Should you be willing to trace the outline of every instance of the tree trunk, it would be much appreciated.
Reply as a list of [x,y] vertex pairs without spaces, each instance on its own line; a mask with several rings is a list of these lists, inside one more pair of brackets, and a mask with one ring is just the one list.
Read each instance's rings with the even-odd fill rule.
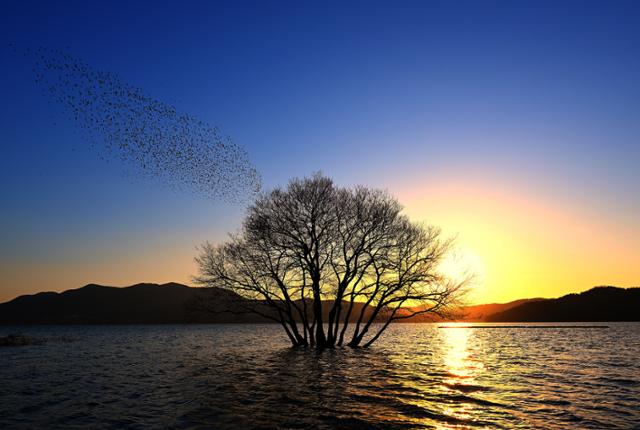
[[[313,289],[314,293],[314,317],[316,329],[315,338],[317,348],[325,348],[327,345],[327,340],[325,336],[323,324],[322,309],[322,303],[319,286],[319,278],[317,282],[317,288],[315,284]],[[314,279],[314,285],[316,282]]]

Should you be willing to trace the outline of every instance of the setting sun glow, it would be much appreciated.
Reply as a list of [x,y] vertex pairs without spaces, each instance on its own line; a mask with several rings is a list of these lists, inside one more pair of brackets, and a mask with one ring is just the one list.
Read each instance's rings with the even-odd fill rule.
[[640,247],[640,233],[632,227],[632,220],[625,220],[617,213],[617,221],[607,214],[585,209],[576,203],[555,200],[552,192],[545,195],[525,187],[518,189],[492,183],[470,182],[425,183],[406,187],[400,198],[411,218],[440,226],[445,234],[456,238],[457,251],[443,263],[443,271],[457,278],[469,272],[475,275],[469,300],[473,303],[503,302],[530,297],[555,297],[572,292],[578,292],[597,285],[608,284],[632,287],[640,277]]

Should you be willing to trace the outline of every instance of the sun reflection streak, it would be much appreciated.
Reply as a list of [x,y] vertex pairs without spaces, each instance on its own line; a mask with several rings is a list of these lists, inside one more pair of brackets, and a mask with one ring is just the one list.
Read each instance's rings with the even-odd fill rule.
[[453,378],[469,378],[473,377],[472,368],[468,364],[469,353],[467,347],[469,340],[469,328],[444,329],[446,345],[448,349],[444,358],[447,371]]
[[[484,369],[484,365],[473,352],[473,338],[472,329],[468,328],[457,327],[457,324],[450,324],[445,328],[441,329],[444,339],[443,364],[449,378],[445,378],[443,385],[450,390],[454,390],[462,386],[469,386],[474,385],[475,378],[481,374]],[[460,401],[445,408],[443,412],[447,415],[459,419],[469,420],[474,418],[479,412],[476,405],[464,401]],[[445,429],[452,428],[449,424],[439,423],[438,429]]]
[[445,366],[450,377],[448,382],[455,383],[457,379],[464,379],[468,382],[472,382],[484,369],[484,365],[472,351],[472,328],[460,327],[454,323],[443,327],[442,331],[444,338],[446,351],[443,358]]

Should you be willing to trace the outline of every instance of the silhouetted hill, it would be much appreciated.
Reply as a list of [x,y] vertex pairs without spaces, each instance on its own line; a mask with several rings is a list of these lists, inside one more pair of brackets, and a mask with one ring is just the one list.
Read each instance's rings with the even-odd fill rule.
[[[231,292],[214,288],[195,288],[176,283],[159,284],[142,283],[127,287],[113,287],[90,284],[78,289],[68,290],[61,293],[51,292],[44,292],[33,295],[25,295],[0,305],[0,324],[150,324],[193,323],[259,323],[273,321],[254,313],[246,312],[247,307],[258,307],[261,312],[268,315],[271,311],[263,302],[246,300]],[[350,320],[355,322],[363,309],[364,303],[355,303]],[[327,320],[333,301],[325,301],[322,306],[324,319]],[[312,304],[308,302],[308,314],[311,319],[313,315]],[[370,315],[373,309],[365,309],[365,318]],[[345,301],[343,308],[344,313],[349,305]],[[302,309],[302,302],[298,301],[298,306]]]
[[[525,303],[541,300],[543,300],[539,298],[532,299],[521,299],[506,303],[496,303],[475,305],[465,306],[453,311],[446,319],[433,314],[419,314],[411,318],[399,321],[404,322],[412,323],[427,322],[461,321],[468,322],[483,322],[490,315],[507,310]],[[417,311],[421,308],[411,308],[412,311]]]
[[603,321],[640,321],[640,288],[631,288],[625,289],[616,287],[606,286],[604,287],[596,287],[578,294],[571,294],[555,299],[544,299],[522,304],[501,312],[496,313],[487,317],[485,321],[492,322],[548,322]]
[[[271,322],[271,320],[254,314],[240,311],[248,306],[264,306],[259,302],[249,301],[225,290],[195,288],[176,283],[158,284],[141,283],[128,287],[120,288],[90,284],[84,287],[59,293],[47,292],[22,296],[0,305],[0,324],[139,324],[186,323],[244,323]],[[579,294],[572,294],[556,299],[524,299],[502,304],[487,304],[464,307],[458,311],[455,320],[464,321],[526,322],[559,321],[640,321],[640,288],[625,289],[613,287],[598,287]],[[420,315],[400,322],[431,322],[444,320],[432,315]],[[363,308],[363,303],[356,303],[351,318],[355,321]],[[323,302],[323,314],[326,321],[332,302]],[[372,311],[365,308],[365,316]],[[309,316],[313,316],[310,303]],[[268,308],[262,308],[262,312],[269,312]],[[215,312],[207,312],[205,307]]]
[[[273,321],[256,314],[244,311],[248,307],[258,307],[261,312],[268,315],[271,310],[261,302],[246,300],[231,292],[214,288],[195,288],[176,283],[159,284],[142,283],[123,288],[90,284],[78,289],[68,290],[61,293],[51,292],[44,292],[33,295],[25,295],[0,305],[0,324],[151,324],[206,323],[260,323]],[[356,303],[350,320],[355,321],[361,312],[363,304]],[[323,314],[326,321],[333,302],[323,302]],[[308,304],[309,317],[313,315],[311,303]],[[370,310],[366,310],[364,315],[369,315]]]
[[505,303],[496,303],[467,306],[461,310],[462,314],[458,320],[473,322],[478,322],[485,321],[488,316],[511,309],[524,304],[537,301],[544,300],[540,298],[534,298],[532,299],[521,299]]
[[129,287],[121,288],[90,284],[84,287],[59,293],[47,292],[22,296],[0,305],[0,324],[135,324],[172,323],[214,323],[237,322],[261,322],[266,320],[252,314],[244,314],[240,317],[229,313],[211,313],[194,310],[189,304],[203,294],[215,294],[216,300],[237,299],[229,296],[233,294],[222,290],[202,290],[175,283],[159,284],[140,283]]

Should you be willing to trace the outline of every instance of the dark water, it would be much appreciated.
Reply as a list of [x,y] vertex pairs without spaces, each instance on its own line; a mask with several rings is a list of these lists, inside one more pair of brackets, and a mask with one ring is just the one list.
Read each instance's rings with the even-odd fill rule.
[[0,336],[16,331],[50,340],[41,345],[0,348],[0,428],[108,428],[112,429],[143,428],[373,429],[454,428],[595,428],[640,428],[640,323],[610,323],[608,328],[507,328],[497,329],[460,328],[440,329],[436,324],[396,325],[371,350],[343,350],[317,352],[290,349],[277,325],[157,326],[0,327]]

